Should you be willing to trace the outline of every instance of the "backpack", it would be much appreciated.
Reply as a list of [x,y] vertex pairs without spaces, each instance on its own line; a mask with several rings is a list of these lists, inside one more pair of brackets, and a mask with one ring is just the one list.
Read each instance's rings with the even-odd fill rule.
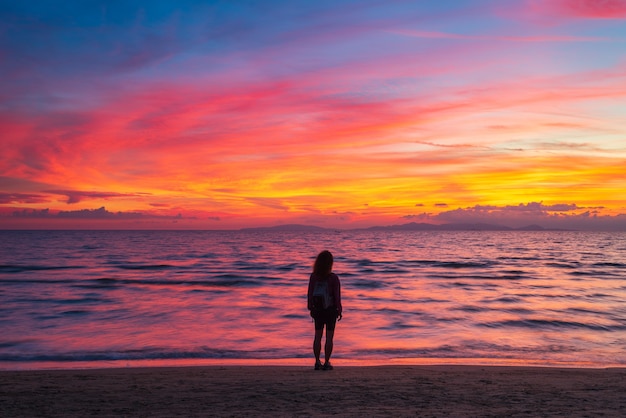
[[334,301],[330,291],[329,280],[325,279],[326,280],[316,280],[312,296],[313,309],[326,309],[334,305]]

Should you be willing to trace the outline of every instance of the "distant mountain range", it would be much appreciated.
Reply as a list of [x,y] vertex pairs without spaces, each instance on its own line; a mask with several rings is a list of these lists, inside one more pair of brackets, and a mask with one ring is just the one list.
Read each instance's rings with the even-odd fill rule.
[[[384,231],[547,231],[556,229],[547,229],[537,225],[530,225],[519,228],[513,228],[500,225],[480,223],[451,223],[438,225],[412,222],[403,224],[384,226],[375,226],[367,228],[351,229],[349,230]],[[298,224],[287,224],[268,227],[245,228],[240,231],[292,231],[299,232],[336,231],[337,229],[319,227],[315,226]]]

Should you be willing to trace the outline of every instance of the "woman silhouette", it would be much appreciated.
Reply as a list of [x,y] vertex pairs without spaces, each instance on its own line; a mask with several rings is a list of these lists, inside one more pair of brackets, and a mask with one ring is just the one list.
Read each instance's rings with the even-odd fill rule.
[[[342,310],[340,286],[340,281],[337,275],[332,272],[333,262],[333,257],[331,253],[325,250],[318,254],[313,267],[313,271],[310,276],[308,288],[308,308],[315,323],[315,335],[313,345],[313,351],[316,359],[315,366],[315,370],[333,370],[330,359],[333,349],[333,340],[337,318],[342,319]],[[324,330],[326,326],[326,334],[325,349],[324,353],[325,359],[324,365],[320,362],[321,348],[321,341]]]

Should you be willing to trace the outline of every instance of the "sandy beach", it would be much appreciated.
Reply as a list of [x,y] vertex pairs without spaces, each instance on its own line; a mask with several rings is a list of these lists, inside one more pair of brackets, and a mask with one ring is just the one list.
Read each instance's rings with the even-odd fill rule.
[[626,410],[626,369],[587,369],[520,367],[450,366],[407,366],[337,367],[331,371],[315,371],[310,368],[282,366],[278,367],[214,366],[204,367],[100,369],[96,370],[0,371],[0,417],[35,416],[239,416],[396,416],[455,417],[478,416],[623,416]]

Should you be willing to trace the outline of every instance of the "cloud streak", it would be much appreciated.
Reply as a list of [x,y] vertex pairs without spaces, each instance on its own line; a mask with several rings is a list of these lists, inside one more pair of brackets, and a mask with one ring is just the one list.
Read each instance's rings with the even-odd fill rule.
[[37,194],[21,193],[0,193],[0,204],[24,204],[43,203],[49,201],[45,196]]
[[412,37],[428,39],[440,39],[468,41],[487,41],[491,42],[495,41],[508,42],[537,42],[541,43],[552,42],[560,43],[563,42],[612,42],[619,41],[624,42],[624,39],[619,39],[604,37],[570,36],[572,35],[541,35],[525,36],[489,35],[469,35],[450,33],[426,31],[404,30],[398,30],[391,33]]
[[102,199],[106,200],[114,198],[139,197],[144,197],[149,194],[144,193],[136,194],[109,192],[80,191],[75,190],[46,190],[43,192],[47,193],[59,195],[63,195],[67,197],[66,203],[73,204],[78,203],[84,200]]

